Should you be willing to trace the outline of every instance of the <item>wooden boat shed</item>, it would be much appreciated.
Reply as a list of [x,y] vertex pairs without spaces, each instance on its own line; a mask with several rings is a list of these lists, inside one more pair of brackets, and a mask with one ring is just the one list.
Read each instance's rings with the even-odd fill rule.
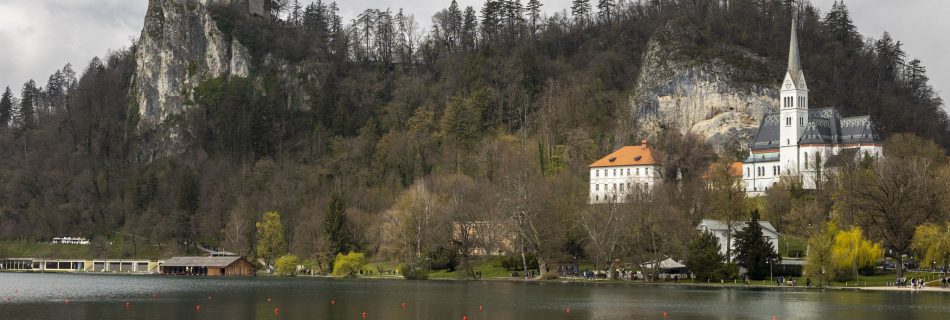
[[160,265],[161,274],[194,275],[221,276],[252,276],[257,273],[252,263],[243,257],[237,256],[210,256],[208,257],[199,256],[195,257],[174,257],[167,260]]

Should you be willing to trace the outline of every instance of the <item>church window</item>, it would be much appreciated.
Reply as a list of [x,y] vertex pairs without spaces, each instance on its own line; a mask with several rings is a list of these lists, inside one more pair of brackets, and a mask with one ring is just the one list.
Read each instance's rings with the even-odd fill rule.
[[786,126],[791,126],[791,117],[787,117],[786,120]]
[[800,119],[800,126],[803,126],[804,124],[804,118],[802,117],[798,118]]

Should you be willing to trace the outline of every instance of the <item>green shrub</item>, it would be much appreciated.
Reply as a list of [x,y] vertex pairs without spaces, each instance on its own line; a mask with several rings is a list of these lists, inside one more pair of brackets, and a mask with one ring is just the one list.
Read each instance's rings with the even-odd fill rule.
[[296,275],[298,263],[298,258],[294,255],[286,255],[279,258],[275,263],[276,267],[276,271],[277,275],[282,276],[292,276]]
[[[522,271],[523,267],[521,256],[513,254],[509,254],[504,257],[501,263],[502,267],[509,271]],[[529,271],[531,269],[538,269],[539,267],[536,258],[532,255],[527,255],[526,257]]]
[[459,255],[457,251],[453,249],[441,246],[428,253],[428,255],[430,262],[430,269],[435,270],[439,270],[446,269],[451,272],[456,270],[459,264]]
[[428,271],[424,269],[419,267],[411,268],[407,266],[404,266],[400,269],[404,278],[408,280],[424,280],[428,279]]
[[366,263],[366,259],[363,253],[351,252],[345,255],[339,253],[334,260],[332,275],[336,276],[353,277],[358,275],[360,270]]

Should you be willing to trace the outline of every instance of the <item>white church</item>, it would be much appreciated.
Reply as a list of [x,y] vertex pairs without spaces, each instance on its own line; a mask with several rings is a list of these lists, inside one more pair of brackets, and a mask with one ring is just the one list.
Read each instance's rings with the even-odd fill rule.
[[780,111],[766,114],[762,120],[756,136],[750,144],[749,157],[743,161],[743,183],[748,195],[760,195],[777,183],[784,176],[800,180],[804,189],[816,189],[816,179],[823,179],[824,172],[849,161],[856,161],[864,156],[879,157],[882,153],[882,140],[869,116],[843,117],[833,108],[809,108],[808,90],[800,62],[796,27],[792,25],[788,69],[781,88]]

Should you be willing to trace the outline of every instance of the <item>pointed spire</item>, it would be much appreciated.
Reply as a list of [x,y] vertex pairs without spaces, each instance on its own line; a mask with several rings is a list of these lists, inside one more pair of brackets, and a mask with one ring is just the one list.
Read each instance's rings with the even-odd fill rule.
[[799,75],[801,72],[801,67],[799,54],[797,32],[796,20],[793,16],[792,22],[790,43],[789,52],[788,71],[792,76],[795,80],[797,85]]

